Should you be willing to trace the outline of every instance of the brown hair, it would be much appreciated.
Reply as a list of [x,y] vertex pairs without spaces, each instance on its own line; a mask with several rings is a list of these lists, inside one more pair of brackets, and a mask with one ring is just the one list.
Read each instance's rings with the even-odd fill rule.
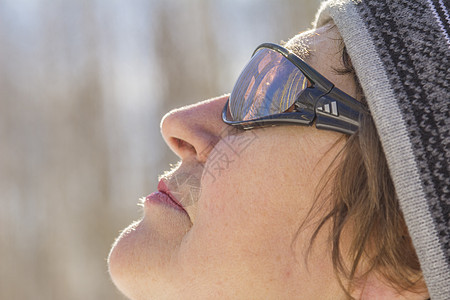
[[[332,248],[332,259],[335,271],[348,297],[352,299],[350,292],[372,272],[381,276],[387,284],[398,290],[421,291],[425,288],[418,259],[411,241],[399,204],[383,150],[374,123],[369,113],[361,116],[361,125],[358,132],[350,136],[342,136],[346,140],[344,146],[328,170],[319,191],[321,196],[327,191],[327,195],[323,198],[330,206],[328,213],[322,217],[311,239],[311,246],[323,226],[329,223],[331,227],[331,232],[329,237]],[[335,70],[340,74],[352,75],[357,85],[357,99],[365,103],[365,99],[348,54],[344,45],[342,51],[342,58],[343,68]],[[349,245],[345,244],[345,255],[343,250],[342,239],[345,230],[349,230],[353,233]],[[325,189],[326,185],[333,188]]]

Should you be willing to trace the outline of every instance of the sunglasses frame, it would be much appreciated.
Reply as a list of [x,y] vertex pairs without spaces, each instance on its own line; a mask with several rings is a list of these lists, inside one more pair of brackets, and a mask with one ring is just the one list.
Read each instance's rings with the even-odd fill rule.
[[277,52],[282,55],[297,67],[305,76],[308,80],[310,84],[299,96],[294,103],[294,111],[269,115],[251,120],[241,121],[233,121],[228,119],[229,105],[229,98],[227,101],[222,112],[222,118],[225,123],[240,129],[247,130],[260,127],[276,126],[281,125],[303,125],[310,126],[315,123],[316,128],[335,131],[347,134],[353,134],[358,130],[360,123],[360,115],[363,113],[369,113],[367,107],[357,100],[339,89],[331,82],[292,52],[285,48],[276,44],[268,43],[264,43],[257,47],[252,56],[253,57],[261,48],[267,48]]

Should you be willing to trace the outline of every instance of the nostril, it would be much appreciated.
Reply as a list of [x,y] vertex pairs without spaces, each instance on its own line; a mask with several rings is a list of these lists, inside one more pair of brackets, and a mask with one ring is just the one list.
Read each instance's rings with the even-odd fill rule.
[[196,154],[196,150],[193,145],[181,139],[172,137],[170,140],[171,144],[181,153],[192,152],[190,153]]

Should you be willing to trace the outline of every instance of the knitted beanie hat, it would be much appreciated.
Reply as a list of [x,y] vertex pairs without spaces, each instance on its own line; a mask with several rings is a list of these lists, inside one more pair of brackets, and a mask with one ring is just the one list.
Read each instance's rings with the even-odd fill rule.
[[364,92],[381,141],[408,229],[418,256],[431,299],[450,299],[450,113],[450,0],[332,0],[323,3],[315,22],[315,26],[319,27],[332,19],[340,32]]

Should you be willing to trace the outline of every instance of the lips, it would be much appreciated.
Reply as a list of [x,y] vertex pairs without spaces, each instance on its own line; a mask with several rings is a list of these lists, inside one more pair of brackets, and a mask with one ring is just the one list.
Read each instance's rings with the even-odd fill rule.
[[152,202],[163,203],[168,205],[179,210],[186,212],[184,208],[178,200],[171,193],[163,179],[161,179],[159,183],[157,188],[159,192],[155,192],[146,197],[145,203],[146,202],[150,203]]

